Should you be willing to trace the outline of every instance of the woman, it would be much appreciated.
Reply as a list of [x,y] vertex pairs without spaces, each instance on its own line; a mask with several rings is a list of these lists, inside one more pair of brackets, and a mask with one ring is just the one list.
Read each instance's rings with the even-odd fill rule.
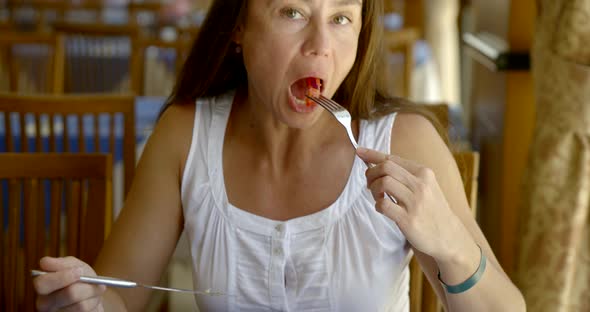
[[[408,270],[404,260],[410,245],[438,295],[449,311],[525,311],[522,296],[504,273],[470,213],[456,165],[451,154],[431,123],[419,114],[391,112],[411,109],[387,100],[378,88],[381,1],[353,0],[265,0],[235,1],[216,0],[186,63],[168,105],[146,147],[122,213],[93,268],[73,258],[42,258],[40,268],[53,273],[35,278],[40,311],[64,307],[68,310],[142,310],[150,293],[141,289],[113,289],[76,282],[79,276],[97,274],[157,283],[184,228],[189,236],[195,289],[210,289],[228,294],[220,297],[195,296],[201,311],[249,310],[408,311]],[[348,107],[356,118],[354,129],[360,145],[368,147],[355,153],[344,131],[328,112],[303,100],[309,78],[321,79],[321,93]],[[383,197],[385,191],[398,199],[398,205]],[[377,164],[367,171],[362,160]],[[149,242],[149,249],[139,242]]]

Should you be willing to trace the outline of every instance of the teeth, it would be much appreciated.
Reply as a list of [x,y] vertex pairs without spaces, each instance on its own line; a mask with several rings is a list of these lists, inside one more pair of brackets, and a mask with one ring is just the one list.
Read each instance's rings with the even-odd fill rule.
[[306,105],[306,103],[305,99],[299,99],[295,97],[293,97],[295,101],[296,104],[302,105]]

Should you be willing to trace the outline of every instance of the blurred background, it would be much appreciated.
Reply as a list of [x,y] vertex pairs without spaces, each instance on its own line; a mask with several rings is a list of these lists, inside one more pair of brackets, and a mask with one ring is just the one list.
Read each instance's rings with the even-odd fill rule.
[[[466,193],[476,218],[505,270],[524,293],[530,311],[590,311],[590,141],[590,110],[587,103],[590,99],[590,46],[590,0],[386,0],[383,22],[391,91],[433,111],[447,130],[465,185]],[[25,160],[8,157],[0,167],[1,240],[0,311],[33,310],[33,295],[27,270],[34,268],[41,255],[75,254],[91,262],[121,206],[143,146],[206,15],[211,0],[132,1],[128,0],[0,0],[0,153],[58,153],[106,156],[107,169],[99,174],[83,166],[77,169],[88,176],[73,175],[74,182],[51,182],[48,178],[65,175],[42,173],[39,169],[26,176],[10,168],[23,168]],[[161,284],[186,288],[193,288],[190,254],[183,237]],[[155,293],[149,309],[153,311],[184,311],[196,308],[192,296]],[[96,231],[86,227],[92,221],[88,201],[96,184],[102,185],[100,223]],[[430,305],[426,289],[424,295],[412,296],[412,311],[438,311],[441,305]],[[72,170],[55,163],[45,166],[52,172]]]

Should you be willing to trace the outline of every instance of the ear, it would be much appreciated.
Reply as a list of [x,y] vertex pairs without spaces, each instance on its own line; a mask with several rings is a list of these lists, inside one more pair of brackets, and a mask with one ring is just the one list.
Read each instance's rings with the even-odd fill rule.
[[238,24],[232,36],[232,41],[237,45],[241,45],[243,41],[244,29],[244,27],[242,23]]

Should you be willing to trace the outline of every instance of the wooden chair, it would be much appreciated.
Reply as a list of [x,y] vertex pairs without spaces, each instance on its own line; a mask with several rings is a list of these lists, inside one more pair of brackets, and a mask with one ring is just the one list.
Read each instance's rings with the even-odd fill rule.
[[[141,61],[138,77],[141,86],[139,95],[162,96],[166,96],[170,94],[176,78],[182,67],[190,49],[190,42],[182,37],[174,41],[166,41],[158,39],[142,37],[137,40],[138,54]],[[167,74],[170,79],[167,81],[161,81]]]
[[384,36],[384,41],[388,51],[393,54],[400,53],[403,57],[404,64],[403,75],[403,92],[402,96],[409,97],[411,92],[411,88],[412,76],[414,68],[414,47],[419,37],[419,31],[415,28],[402,28],[402,29],[390,31],[385,31]]
[[[55,257],[69,255],[75,256],[89,263],[93,263],[106,236],[105,227],[109,222],[105,213],[110,211],[111,169],[111,156],[107,154],[58,154],[0,153],[0,205],[2,209],[0,215],[0,243],[2,250],[0,257],[0,311],[35,311],[35,299],[30,270],[38,268],[38,262],[41,257],[47,255]],[[8,220],[3,220],[4,212],[8,212]]]
[[[52,23],[66,21],[82,21],[86,23],[102,24],[104,22],[102,16],[103,10],[107,8],[116,6],[100,0],[85,0],[81,1],[69,0],[7,0],[7,6],[9,10],[9,21],[27,29],[37,31],[50,31]],[[25,20],[19,19],[19,11],[32,11],[33,15],[26,18]]]
[[[114,155],[120,155],[122,150],[123,173],[123,196],[128,192],[133,178],[135,167],[135,105],[133,96],[125,95],[69,95],[53,96],[4,94],[0,93],[0,112],[4,113],[4,127],[0,127],[0,134],[4,133],[5,145],[4,150],[10,152],[90,152],[108,152]],[[84,129],[82,136],[79,129]]]
[[129,22],[132,24],[144,26],[152,26],[158,29],[161,25],[160,21],[160,15],[163,10],[167,4],[159,1],[137,2],[133,1],[129,1],[127,5],[127,9],[129,16]]
[[88,24],[65,22],[58,22],[53,25],[54,30],[64,36],[66,43],[66,79],[65,92],[86,93],[108,92],[140,94],[141,84],[139,77],[141,66],[141,60],[137,43],[139,31],[138,27],[134,25],[118,25]]
[[[6,0],[6,6],[9,12],[8,18],[10,23],[26,29],[30,31],[45,31],[49,29],[49,23],[53,21],[46,18],[50,15],[60,20],[67,5],[66,1],[24,0]],[[24,11],[32,12],[32,16],[27,16],[29,17],[22,21],[20,14],[18,14]]]
[[29,33],[8,30],[1,33],[0,40],[0,68],[4,68],[1,72],[6,73],[6,81],[8,85],[5,91],[24,93],[51,93],[58,94],[63,92],[64,85],[64,40],[61,35],[45,33]]
[[422,0],[386,0],[384,3],[384,13],[397,13],[403,20],[403,28],[396,30],[385,30],[384,39],[387,51],[393,54],[402,54],[404,62],[402,96],[409,97],[411,92],[412,72],[413,74],[415,60],[414,55],[414,47],[416,43],[423,35],[424,22],[423,5]]
[[7,21],[0,21],[0,31],[8,31],[13,30],[14,26],[11,22]]

